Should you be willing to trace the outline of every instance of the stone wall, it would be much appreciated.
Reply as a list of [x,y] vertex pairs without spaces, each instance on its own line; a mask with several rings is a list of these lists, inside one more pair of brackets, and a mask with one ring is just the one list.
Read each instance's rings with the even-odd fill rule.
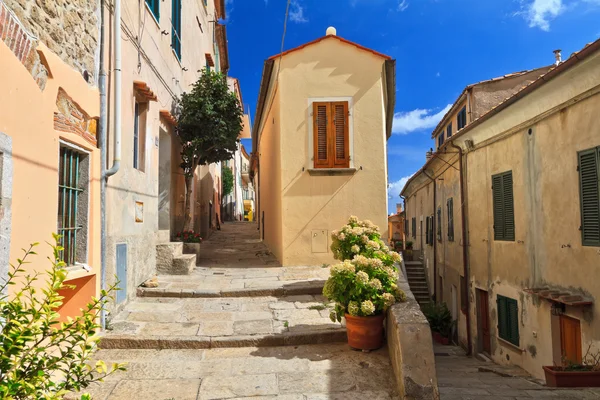
[[389,352],[399,392],[399,398],[409,400],[436,400],[440,398],[438,389],[431,331],[428,323],[412,293],[404,276],[400,274],[398,285],[407,295],[407,302],[398,303],[391,307],[387,314],[386,330]]
[[51,50],[58,55],[67,63],[82,73],[86,70],[88,75],[86,80],[90,83],[95,84],[97,75],[97,66],[96,59],[99,41],[99,0],[0,0],[0,3],[4,2],[28,31],[34,35]]

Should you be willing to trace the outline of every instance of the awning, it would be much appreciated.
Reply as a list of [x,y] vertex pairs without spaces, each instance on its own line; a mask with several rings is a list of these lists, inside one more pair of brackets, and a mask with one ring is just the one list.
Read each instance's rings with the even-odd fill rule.
[[550,301],[567,305],[572,306],[585,306],[593,304],[593,300],[583,295],[573,292],[575,291],[562,290],[558,290],[552,289],[545,287],[540,288],[530,288],[524,289],[524,292],[546,299]]

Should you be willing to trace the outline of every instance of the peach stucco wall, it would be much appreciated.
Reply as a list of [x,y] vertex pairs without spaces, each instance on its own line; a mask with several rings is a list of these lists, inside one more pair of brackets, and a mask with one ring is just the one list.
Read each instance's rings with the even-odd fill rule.
[[[69,274],[69,280],[79,278],[93,282],[97,289],[89,293],[97,292],[100,272],[100,191],[99,176],[100,166],[99,149],[78,135],[54,130],[54,112],[58,112],[56,101],[59,88],[63,88],[73,100],[93,118],[99,115],[99,94],[97,88],[91,87],[85,82],[81,74],[67,65],[41,43],[38,48],[44,55],[52,75],[42,92],[30,74],[4,43],[0,42],[0,132],[12,137],[13,168],[12,230],[10,252],[11,263],[23,255],[22,250],[34,241],[43,243],[37,248],[38,255],[27,268],[31,272],[42,272],[50,266],[46,257],[51,255],[51,249],[44,241],[52,242],[51,234],[57,230],[59,146],[60,140],[70,143],[89,152],[90,163],[88,245],[87,263],[91,268],[90,272],[80,269]],[[78,297],[78,305],[69,306],[69,310],[78,310],[88,299]]]

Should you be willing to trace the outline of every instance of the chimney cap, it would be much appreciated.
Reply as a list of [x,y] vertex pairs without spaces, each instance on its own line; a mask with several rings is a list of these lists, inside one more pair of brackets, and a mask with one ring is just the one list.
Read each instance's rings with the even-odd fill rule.
[[327,36],[335,36],[337,35],[337,31],[335,27],[331,26],[327,28],[326,33]]
[[553,52],[554,54],[561,53],[562,50],[560,49],[555,49],[557,50],[553,50]]

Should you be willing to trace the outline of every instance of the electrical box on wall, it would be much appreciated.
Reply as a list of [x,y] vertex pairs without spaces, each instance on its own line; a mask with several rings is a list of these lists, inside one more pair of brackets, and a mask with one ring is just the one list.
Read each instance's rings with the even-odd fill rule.
[[312,249],[312,253],[328,253],[328,230],[321,229],[319,230],[311,230]]

